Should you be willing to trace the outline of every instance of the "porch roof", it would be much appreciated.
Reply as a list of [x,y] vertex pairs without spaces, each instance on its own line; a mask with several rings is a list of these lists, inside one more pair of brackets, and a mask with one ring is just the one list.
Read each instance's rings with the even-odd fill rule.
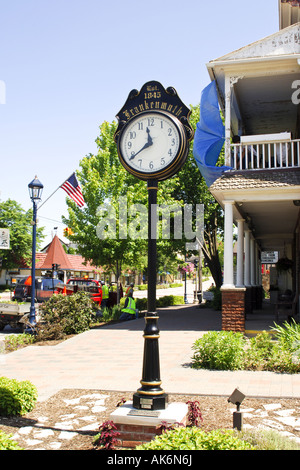
[[269,170],[227,171],[210,187],[210,191],[223,208],[226,201],[234,201],[233,213],[235,222],[239,219],[243,219],[251,231],[263,250],[283,250],[286,243],[291,243],[300,213],[300,168],[294,168],[281,170],[277,169]]
[[[217,179],[210,187],[210,191],[213,193],[217,191],[254,189],[279,188],[289,188],[296,189],[293,187],[297,186],[296,190],[300,191],[300,172],[300,168],[288,168],[284,169],[275,169],[253,170],[226,171],[221,178]],[[299,191],[299,199],[300,197],[300,193]]]

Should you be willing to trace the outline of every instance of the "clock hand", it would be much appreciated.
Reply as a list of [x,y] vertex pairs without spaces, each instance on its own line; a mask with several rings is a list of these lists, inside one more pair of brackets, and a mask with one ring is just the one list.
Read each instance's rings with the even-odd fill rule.
[[149,128],[146,128],[146,132],[148,133],[148,143],[150,147],[153,143],[152,139],[150,135],[150,131]]
[[147,126],[146,131],[148,134],[148,140],[145,144],[138,152],[131,156],[129,160],[133,160],[137,155],[145,149],[152,145],[153,145],[153,143],[152,139],[150,135],[150,132]]

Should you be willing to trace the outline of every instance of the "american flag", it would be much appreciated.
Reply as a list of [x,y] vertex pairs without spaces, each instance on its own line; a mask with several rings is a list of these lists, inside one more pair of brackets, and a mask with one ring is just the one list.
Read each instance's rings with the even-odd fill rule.
[[74,200],[79,207],[83,207],[85,203],[80,186],[76,177],[75,172],[61,185],[61,188],[65,190],[68,195]]

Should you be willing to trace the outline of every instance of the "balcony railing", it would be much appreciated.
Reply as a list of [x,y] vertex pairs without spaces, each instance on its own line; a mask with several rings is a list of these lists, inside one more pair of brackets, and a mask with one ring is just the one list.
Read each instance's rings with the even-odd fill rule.
[[236,170],[282,168],[289,168],[300,167],[300,140],[292,140],[284,141],[265,142],[261,141],[258,143],[245,144],[247,143],[231,144],[231,166]]

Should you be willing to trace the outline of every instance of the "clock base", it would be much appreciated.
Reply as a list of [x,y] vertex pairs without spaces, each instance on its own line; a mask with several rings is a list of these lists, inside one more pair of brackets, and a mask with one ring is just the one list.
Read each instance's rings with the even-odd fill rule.
[[164,393],[160,395],[156,396],[152,395],[143,395],[138,392],[136,392],[133,396],[133,407],[137,409],[152,410],[161,410],[166,409],[166,408],[168,401],[168,395]]

